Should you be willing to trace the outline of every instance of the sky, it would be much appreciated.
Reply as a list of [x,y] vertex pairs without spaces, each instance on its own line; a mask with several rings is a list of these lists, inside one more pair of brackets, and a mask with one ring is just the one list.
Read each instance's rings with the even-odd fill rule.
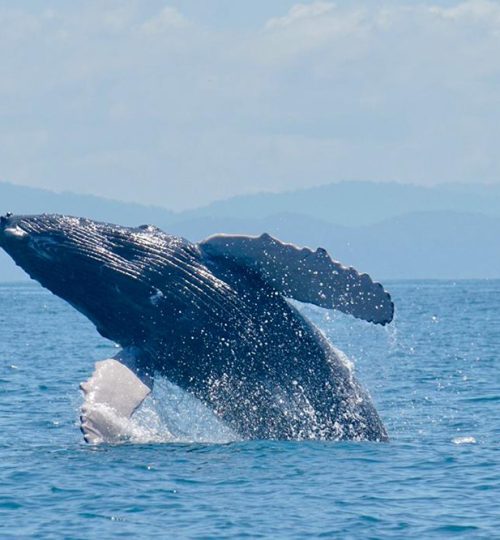
[[0,0],[0,180],[59,191],[65,190],[163,206],[177,210],[194,207],[234,195],[264,191],[282,191],[346,180],[396,181],[429,185],[444,182],[500,182],[500,1],[480,0],[418,2],[402,1],[317,1],[255,0],[248,2],[229,0],[95,0],[77,1],[35,0],[20,2]]

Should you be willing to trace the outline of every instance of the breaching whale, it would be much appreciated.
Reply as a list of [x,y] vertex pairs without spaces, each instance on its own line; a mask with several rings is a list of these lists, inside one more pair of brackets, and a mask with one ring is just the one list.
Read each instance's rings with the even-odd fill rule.
[[197,244],[147,225],[131,228],[61,215],[14,216],[10,214],[0,218],[0,245],[32,278],[87,316],[101,335],[123,347],[117,357],[98,362],[91,378],[81,385],[86,397],[81,414],[81,428],[88,443],[119,439],[119,426],[103,413],[102,406],[113,411],[118,418],[129,418],[151,391],[155,375],[162,375],[203,402],[212,412],[243,439],[292,439],[387,440],[387,432],[369,397],[357,381],[345,357],[331,345],[322,333],[289,302],[289,298],[344,312],[382,326],[392,321],[394,306],[388,293],[368,276],[332,260],[324,249],[311,250],[280,242],[270,236],[215,235]]

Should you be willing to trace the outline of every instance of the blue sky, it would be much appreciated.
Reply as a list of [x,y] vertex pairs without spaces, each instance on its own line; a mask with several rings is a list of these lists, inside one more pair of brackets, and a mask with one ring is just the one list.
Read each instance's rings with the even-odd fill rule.
[[280,0],[246,2],[189,0],[165,2],[158,0],[106,0],[78,2],[35,0],[28,2],[0,2],[0,179],[20,184],[95,194],[182,209],[237,194],[266,190],[279,191],[343,180],[382,180],[430,184],[442,182],[500,182],[500,2],[484,0],[417,2],[389,1],[297,2]]

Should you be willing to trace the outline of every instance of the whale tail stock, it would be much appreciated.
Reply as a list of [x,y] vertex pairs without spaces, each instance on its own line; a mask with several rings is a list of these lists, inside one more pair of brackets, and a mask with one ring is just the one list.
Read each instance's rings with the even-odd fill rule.
[[84,395],[84,402],[81,408],[80,422],[80,428],[87,443],[96,444],[103,442],[113,443],[122,441],[127,438],[126,428],[128,420],[152,390],[152,380],[137,370],[133,355],[127,351],[122,351],[115,357],[96,362],[93,374],[86,382],[81,383],[80,387]]
[[228,261],[258,274],[262,280],[286,297],[325,308],[335,309],[367,321],[384,325],[391,322],[394,312],[394,306],[390,296],[379,283],[373,281],[367,274],[359,273],[352,267],[346,267],[331,258],[325,250],[319,247],[315,252],[308,248],[300,248],[292,244],[286,244],[266,234],[256,237],[241,235],[231,235],[220,234],[209,237],[198,245],[204,256],[218,262]]

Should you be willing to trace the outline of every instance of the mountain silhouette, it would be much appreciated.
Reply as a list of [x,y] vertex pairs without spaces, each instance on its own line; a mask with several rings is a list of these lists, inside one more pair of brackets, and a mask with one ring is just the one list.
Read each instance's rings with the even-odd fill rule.
[[[264,194],[241,196],[211,204],[202,208],[176,213],[161,207],[127,203],[92,196],[53,192],[0,182],[0,210],[21,213],[57,212],[130,225],[153,223],[168,232],[181,235],[194,241],[218,232],[256,234],[267,232],[289,242],[312,247],[324,246],[335,259],[369,273],[377,279],[441,279],[500,278],[500,186],[472,185],[442,185],[431,188],[391,183],[347,182],[281,194]],[[0,282],[26,278],[5,254],[0,253]]]

